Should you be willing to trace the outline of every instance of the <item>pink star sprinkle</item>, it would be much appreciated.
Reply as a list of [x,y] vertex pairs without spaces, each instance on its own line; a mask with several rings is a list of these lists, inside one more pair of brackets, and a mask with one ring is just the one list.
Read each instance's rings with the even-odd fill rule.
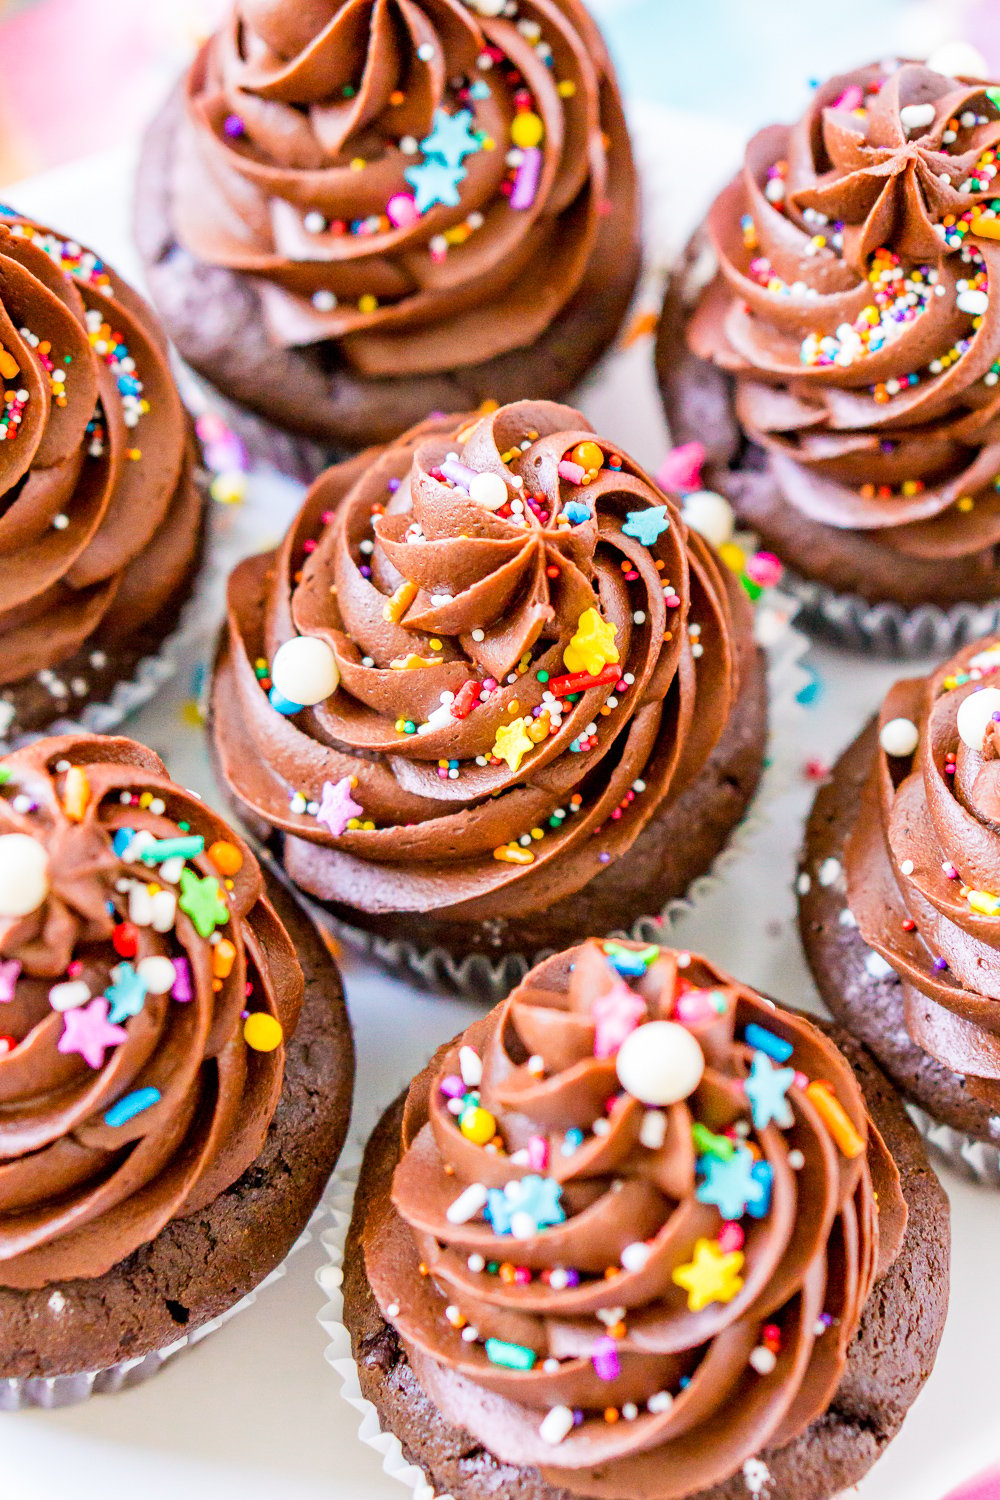
[[322,789],[321,805],[316,815],[317,821],[324,823],[335,837],[341,836],[345,831],[350,819],[362,817],[363,809],[352,797],[352,778],[345,777],[336,783],[325,782]]
[[86,1006],[64,1012],[64,1030],[58,1044],[58,1049],[62,1054],[79,1053],[93,1070],[103,1067],[106,1049],[126,1042],[128,1034],[123,1027],[109,1024],[107,1020],[109,1001],[101,996]]
[[623,983],[619,984],[592,1005],[592,1014],[596,1023],[594,1050],[595,1057],[602,1058],[612,1057],[617,1053],[627,1037],[636,1029],[647,1013],[647,1007],[644,1001]]
[[7,961],[0,961],[0,1003],[8,1003],[14,1000],[16,983],[21,971],[21,963],[17,959]]

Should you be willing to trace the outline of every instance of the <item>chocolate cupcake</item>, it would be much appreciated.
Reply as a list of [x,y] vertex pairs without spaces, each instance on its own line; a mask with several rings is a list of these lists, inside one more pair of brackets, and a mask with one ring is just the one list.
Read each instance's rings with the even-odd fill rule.
[[382,1120],[366,1153],[346,1248],[343,1305],[362,1392],[435,1492],[466,1500],[489,1493],[502,1499],[737,1500],[748,1493],[776,1500],[827,1500],[861,1479],[894,1435],[932,1367],[946,1312],[949,1235],[946,1200],[900,1101],[859,1043],[772,1004],[696,955],[594,940],[543,962],[503,1004],[442,1051]]
[[843,641],[905,654],[949,649],[985,627],[1000,590],[1000,316],[990,303],[994,261],[1000,270],[1000,201],[995,190],[1000,111],[987,84],[949,78],[916,63],[880,64],[830,79],[794,127],[770,126],[751,139],[742,171],[719,195],[671,282],[658,339],[657,368],[675,443],[700,438],[707,447],[706,487],[724,494],[743,522],[799,576],[807,623]]
[[638,465],[593,433],[577,411],[550,403],[521,402],[484,417],[430,419],[394,444],[332,468],[315,483],[279,551],[239,564],[229,582],[229,626],[221,647],[212,697],[214,743],[223,782],[258,834],[269,837],[293,881],[390,958],[433,949],[442,956],[441,977],[481,989],[522,978],[530,956],[593,932],[610,933],[657,913],[709,867],[748,805],[761,773],[766,734],[766,687],[748,599],[732,574]]
[[1000,862],[997,809],[1000,691],[989,684],[1000,665],[1000,641],[996,637],[973,644],[928,677],[897,683],[886,698],[879,716],[844,753],[818,797],[808,826],[800,884],[802,936],[817,983],[833,1014],[863,1040],[901,1091],[919,1108],[922,1127],[935,1147],[963,1172],[1000,1185]]
[[55,723],[93,718],[105,729],[121,719],[131,700],[115,701],[115,688],[134,679],[144,660],[160,651],[193,584],[203,531],[203,495],[195,478],[196,445],[170,371],[165,340],[148,305],[92,252],[0,205],[0,533],[0,750]]
[[247,845],[195,796],[172,783],[156,755],[129,740],[90,736],[43,739],[0,762],[0,1163],[0,1409],[68,1403],[145,1378],[176,1350],[208,1332],[279,1266],[316,1208],[347,1131],[353,1074],[351,1034],[336,968],[317,932],[281,885],[265,876]]
[[477,0],[466,7],[451,0],[387,0],[374,6],[323,0],[304,7],[295,0],[240,0],[149,130],[139,174],[136,231],[153,295],[180,353],[227,399],[226,416],[256,455],[310,479],[341,451],[390,441],[434,410],[463,413],[481,402],[564,395],[613,342],[636,284],[640,261],[636,177],[614,72],[599,32],[580,0]]

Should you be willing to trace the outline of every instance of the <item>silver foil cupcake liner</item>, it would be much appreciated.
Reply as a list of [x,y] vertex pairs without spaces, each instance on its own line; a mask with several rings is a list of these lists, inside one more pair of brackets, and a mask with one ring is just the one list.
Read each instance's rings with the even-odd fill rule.
[[962,603],[945,608],[930,603],[908,609],[895,603],[872,604],[855,595],[839,594],[827,586],[787,574],[783,584],[801,605],[795,624],[822,639],[853,650],[902,660],[948,656],[965,644],[996,631],[1000,622],[1000,602]]
[[[797,607],[796,600],[774,590],[762,600],[757,613],[757,636],[768,657],[769,729],[764,774],[750,807],[707,872],[691,883],[684,895],[673,899],[657,914],[640,915],[629,927],[606,936],[663,944],[671,928],[717,888],[731,864],[743,857],[758,830],[766,823],[768,804],[785,790],[797,764],[795,724],[804,709],[797,696],[811,681],[800,662],[810,643],[791,623]],[[408,974],[430,989],[442,989],[491,1005],[503,999],[551,949],[532,954],[509,952],[495,959],[479,953],[458,957],[442,948],[385,937],[356,927],[302,893],[315,918],[347,945],[387,967]]]
[[915,1105],[908,1105],[908,1110],[933,1159],[946,1165],[965,1179],[990,1188],[1000,1188],[1000,1147],[969,1136],[937,1120]]
[[[312,1240],[330,1209],[325,1200],[316,1210],[307,1226],[282,1262],[256,1287],[226,1311],[162,1348],[101,1369],[46,1377],[0,1378],[0,1411],[11,1412],[33,1408],[56,1408],[79,1404],[95,1395],[112,1393],[133,1387],[149,1379],[182,1350],[195,1346],[238,1314],[255,1303],[259,1294],[285,1276],[289,1259]],[[51,1295],[59,1295],[57,1286]]]

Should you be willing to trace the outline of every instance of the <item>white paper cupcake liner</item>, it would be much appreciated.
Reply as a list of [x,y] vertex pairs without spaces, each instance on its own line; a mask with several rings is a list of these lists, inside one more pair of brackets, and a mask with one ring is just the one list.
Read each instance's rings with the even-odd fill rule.
[[1000,602],[962,603],[945,608],[930,604],[909,608],[893,603],[872,604],[855,595],[840,594],[825,585],[787,575],[785,584],[801,606],[796,622],[801,628],[850,649],[898,659],[913,659],[931,656],[946,657],[968,642],[995,632],[1000,624]]
[[343,1322],[343,1268],[346,1239],[350,1224],[361,1156],[355,1147],[346,1151],[347,1163],[342,1162],[332,1181],[328,1201],[330,1223],[320,1237],[329,1262],[317,1271],[317,1283],[329,1299],[318,1315],[318,1320],[331,1339],[324,1356],[340,1381],[340,1395],[360,1416],[358,1436],[361,1442],[379,1453],[385,1473],[411,1490],[415,1500],[453,1500],[452,1496],[436,1492],[421,1469],[406,1458],[399,1440],[393,1433],[382,1431],[377,1408],[363,1396],[349,1334]]
[[990,1188],[1000,1188],[1000,1147],[981,1141],[940,1122],[915,1105],[908,1105],[908,1110],[933,1159],[945,1164],[964,1178]]
[[[45,737],[79,733],[109,734],[154,697],[178,672],[195,662],[208,659],[209,643],[221,616],[228,572],[219,542],[222,506],[205,499],[205,531],[199,565],[188,597],[180,610],[177,626],[163,641],[156,652],[139,660],[131,676],[117,682],[107,700],[87,703],[78,712],[66,711],[42,729],[18,734],[8,733],[5,710],[9,708],[0,689],[0,756]],[[201,470],[197,481],[207,496],[212,476]],[[53,679],[59,677],[59,667],[52,670]]]
[[183,1350],[199,1343],[243,1310],[253,1305],[261,1292],[285,1276],[289,1259],[313,1240],[329,1210],[325,1200],[318,1207],[286,1258],[256,1287],[226,1311],[162,1348],[99,1370],[53,1376],[0,1379],[0,1411],[13,1412],[34,1407],[53,1408],[79,1404],[94,1395],[116,1392],[142,1383],[157,1373],[167,1361]]
[[[683,896],[672,899],[659,913],[640,916],[628,930],[607,935],[661,944],[672,927],[717,889],[727,869],[744,856],[758,830],[766,823],[768,804],[785,790],[797,767],[796,724],[804,709],[797,696],[811,679],[800,662],[810,643],[791,623],[798,605],[791,596],[773,590],[761,601],[756,618],[757,637],[768,657],[769,727],[764,774],[750,806],[707,872],[693,881]],[[344,942],[387,967],[405,971],[433,990],[440,988],[491,1004],[503,999],[550,950],[529,955],[512,951],[495,960],[478,953],[459,958],[439,947],[426,948],[409,941],[389,939],[351,925],[305,895],[312,913]]]

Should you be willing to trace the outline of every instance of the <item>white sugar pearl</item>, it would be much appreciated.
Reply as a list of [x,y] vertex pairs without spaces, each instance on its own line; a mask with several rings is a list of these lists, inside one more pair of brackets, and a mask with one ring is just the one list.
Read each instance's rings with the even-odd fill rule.
[[681,1025],[666,1021],[655,1021],[639,1027],[627,1037],[617,1056],[617,1072],[620,1083],[627,1093],[647,1104],[668,1105],[686,1098],[695,1090],[704,1073],[705,1061],[701,1048],[692,1034]]
[[155,995],[167,993],[173,987],[176,977],[176,972],[172,960],[164,956],[151,956],[141,960],[136,971],[151,993]]
[[279,648],[272,665],[271,676],[273,685],[281,695],[291,702],[311,706],[322,702],[336,690],[340,680],[340,674],[333,651],[326,642],[316,637],[301,636],[292,639]]
[[765,1375],[773,1373],[777,1363],[777,1358],[773,1351],[762,1345],[755,1348],[751,1353],[749,1363],[758,1374]]
[[715,546],[721,546],[731,539],[734,528],[733,512],[727,501],[715,491],[699,490],[685,496],[682,510],[683,518],[687,525]]
[[625,1247],[621,1254],[621,1264],[626,1271],[633,1272],[641,1271],[645,1266],[652,1252],[651,1247],[643,1242],[636,1242]]
[[0,836],[0,917],[17,918],[33,912],[41,905],[49,891],[48,868],[48,856],[42,845],[35,839],[25,834],[14,833]]
[[959,310],[973,316],[980,316],[987,311],[989,304],[989,297],[986,292],[976,289],[970,289],[962,292],[956,297],[956,305]]
[[499,509],[509,498],[508,486],[500,475],[490,472],[485,472],[476,475],[470,482],[469,487],[470,496],[473,500],[491,510]]
[[984,736],[994,713],[1000,712],[1000,689],[987,688],[972,693],[964,699],[958,710],[956,723],[959,736],[969,748],[978,752],[982,752]]
[[902,757],[911,755],[916,749],[919,739],[918,727],[909,719],[898,717],[887,722],[883,727],[880,734],[880,743],[882,748],[888,755]]
[[969,42],[954,40],[943,44],[933,51],[927,60],[926,67],[947,77],[985,79],[989,77],[988,64],[980,51]]

